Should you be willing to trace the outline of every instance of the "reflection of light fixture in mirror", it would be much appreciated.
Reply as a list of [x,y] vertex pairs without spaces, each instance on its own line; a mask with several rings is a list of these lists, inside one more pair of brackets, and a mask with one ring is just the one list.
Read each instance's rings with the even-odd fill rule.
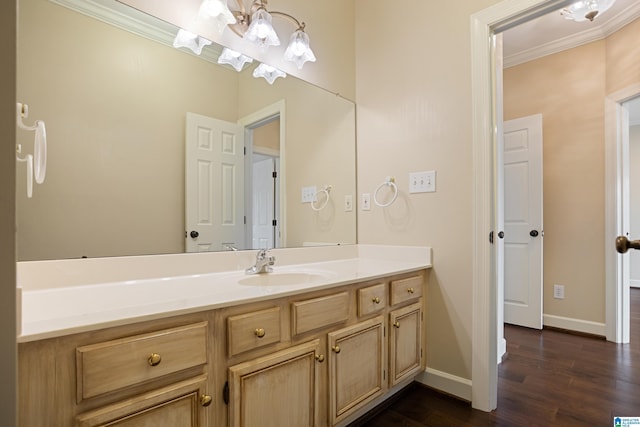
[[227,64],[233,66],[239,73],[246,63],[252,63],[253,59],[247,56],[235,51],[228,48],[224,48],[221,54],[218,59],[218,64]]
[[583,0],[574,3],[571,5],[561,10],[561,15],[565,17],[568,20],[573,20],[577,22],[586,21],[586,20],[593,21],[598,16],[603,13],[611,7],[616,0]]
[[183,29],[180,29],[177,34],[172,45],[176,48],[185,47],[191,49],[195,54],[200,55],[204,46],[210,45],[212,42],[209,40],[201,37],[197,35]]
[[253,76],[257,78],[262,76],[269,84],[273,84],[274,81],[279,77],[286,78],[286,73],[276,68],[263,63],[261,63],[253,72]]
[[236,20],[227,5],[226,0],[204,0],[201,5],[199,11],[199,16],[213,21],[219,33],[222,33],[224,29],[227,25],[236,23]]
[[[285,60],[295,63],[301,69],[304,63],[308,61],[315,62],[315,57],[309,46],[309,38],[305,31],[305,23],[286,13],[277,11],[268,11],[267,6],[267,0],[252,0],[251,7],[247,9],[244,4],[244,0],[236,0],[237,10],[230,11],[234,18],[234,22],[228,22],[229,28],[237,35],[257,45],[263,50],[271,46],[280,46],[280,40],[272,24],[272,17],[274,16],[286,19],[297,27],[291,38],[285,54]],[[220,0],[204,0],[200,10],[212,8],[208,5],[211,1],[219,4]],[[223,4],[215,7],[215,11],[223,9],[227,10],[226,1],[222,0]]]

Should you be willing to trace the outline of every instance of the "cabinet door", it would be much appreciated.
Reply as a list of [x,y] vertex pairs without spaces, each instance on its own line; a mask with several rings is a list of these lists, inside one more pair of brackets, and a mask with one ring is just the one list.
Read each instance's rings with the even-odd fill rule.
[[370,320],[328,334],[330,409],[332,424],[336,424],[354,411],[382,394],[386,388],[384,378],[385,354],[383,317],[379,316]]
[[320,340],[316,340],[303,344],[237,365],[229,368],[229,425],[233,427],[276,427],[293,426],[298,427],[315,426],[318,401],[318,386],[320,371],[319,365],[324,359],[324,355],[320,354]]
[[212,397],[205,393],[207,378],[205,374],[195,378],[181,382],[128,399],[124,401],[79,415],[76,419],[76,427],[106,426],[129,427],[198,427],[208,425],[208,420],[206,407],[210,405]]
[[422,306],[420,302],[406,307],[392,311],[390,315],[390,387],[419,372],[422,364],[422,348],[421,344],[422,340]]

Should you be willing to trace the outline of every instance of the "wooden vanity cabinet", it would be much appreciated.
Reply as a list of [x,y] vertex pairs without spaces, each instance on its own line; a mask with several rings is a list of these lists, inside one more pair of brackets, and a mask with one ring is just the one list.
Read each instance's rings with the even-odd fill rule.
[[422,360],[423,350],[421,345],[423,312],[422,309],[422,304],[419,302],[408,306],[391,311],[389,315],[390,319],[389,338],[389,384],[391,387],[419,373],[423,365]]

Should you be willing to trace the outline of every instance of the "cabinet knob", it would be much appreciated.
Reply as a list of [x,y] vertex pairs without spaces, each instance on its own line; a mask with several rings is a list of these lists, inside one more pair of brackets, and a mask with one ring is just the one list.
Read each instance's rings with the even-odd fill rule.
[[212,402],[212,398],[210,395],[204,394],[200,396],[200,402],[203,407],[209,407]]
[[337,354],[340,353],[341,350],[339,346],[338,347],[337,345],[332,347],[332,351]]
[[393,324],[394,327],[396,328],[400,328],[400,323],[397,321],[396,320]]
[[256,337],[260,338],[264,337],[266,333],[264,329],[262,328],[257,328],[254,333]]
[[410,287],[412,288],[409,288],[407,289],[408,293],[413,294],[414,292],[414,288]]
[[324,362],[325,358],[324,355],[320,354],[316,354],[315,357],[316,360],[320,363]]
[[156,353],[152,353],[148,358],[148,364],[151,366],[156,366],[160,364],[161,360],[162,360],[160,355]]
[[376,297],[371,300],[376,304],[380,304],[380,298],[378,297]]

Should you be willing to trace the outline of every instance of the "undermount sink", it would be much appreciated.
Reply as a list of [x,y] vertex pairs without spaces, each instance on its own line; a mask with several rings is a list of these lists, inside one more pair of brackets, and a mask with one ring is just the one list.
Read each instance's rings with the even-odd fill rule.
[[323,272],[314,272],[305,271],[301,272],[276,272],[259,274],[248,276],[238,281],[239,285],[256,286],[276,286],[299,285],[318,283],[330,276],[330,274]]

